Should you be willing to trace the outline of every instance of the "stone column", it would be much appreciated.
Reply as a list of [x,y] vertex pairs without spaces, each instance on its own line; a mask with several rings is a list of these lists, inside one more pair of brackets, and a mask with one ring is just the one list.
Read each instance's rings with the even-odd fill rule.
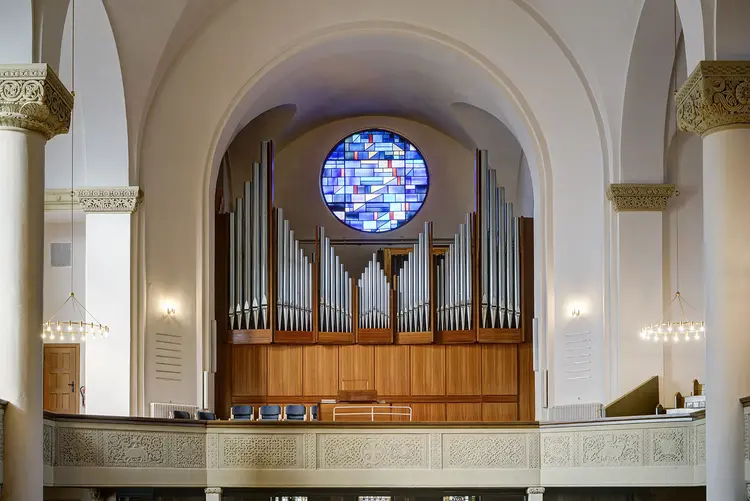
[[222,488],[214,487],[210,487],[205,489],[206,501],[221,501],[222,497]]
[[526,497],[527,501],[543,501],[543,496],[545,491],[545,487],[531,487],[526,489]]
[[662,344],[648,343],[640,338],[639,333],[644,325],[659,321],[663,310],[662,272],[663,268],[663,212],[667,206],[667,201],[675,192],[675,185],[661,184],[612,184],[607,190],[607,195],[615,212],[617,269],[618,281],[616,296],[618,314],[617,319],[616,343],[613,347],[613,370],[611,376],[614,380],[612,400],[631,390],[651,377],[664,374],[664,360]]
[[748,329],[748,301],[750,291],[750,62],[736,61],[702,61],[680,89],[677,98],[677,116],[680,129],[700,134],[703,138],[704,258],[706,325],[706,365],[707,403],[706,460],[707,500],[745,500],[744,470],[743,411],[739,398],[750,395],[750,333]]
[[0,269],[4,278],[0,293],[0,316],[5,324],[0,339],[0,397],[8,400],[5,419],[5,475],[3,489],[3,501],[41,501],[43,497],[42,351],[41,328],[42,321],[44,174],[45,142],[56,135],[69,132],[73,98],[46,63],[22,65],[0,65],[0,212],[2,219],[0,226]]

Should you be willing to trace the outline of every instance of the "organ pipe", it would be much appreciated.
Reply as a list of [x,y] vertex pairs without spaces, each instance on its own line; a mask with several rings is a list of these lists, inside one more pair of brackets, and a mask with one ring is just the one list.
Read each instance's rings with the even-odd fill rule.
[[439,261],[437,267],[437,308],[440,324],[438,329],[443,331],[458,330],[471,330],[473,323],[473,314],[472,287],[473,283],[472,270],[472,244],[474,232],[471,214],[466,214],[464,223],[459,226],[459,230],[454,236],[453,243],[449,244],[448,248]]
[[352,282],[339,257],[330,243],[329,238],[325,236],[324,228],[318,227],[318,240],[321,254],[318,261],[319,283],[318,287],[320,300],[319,309],[319,330],[323,332],[352,332]]
[[425,223],[423,232],[419,234],[418,241],[409,252],[404,266],[400,271],[398,277],[398,323],[400,332],[418,332],[431,330],[431,258],[430,254],[431,248],[431,231],[429,223]]
[[497,172],[489,167],[486,152],[480,149],[477,153],[477,163],[481,185],[479,206],[481,211],[479,219],[481,228],[479,232],[480,288],[481,303],[480,314],[480,328],[521,328],[520,293],[520,279],[519,218],[514,216],[512,203],[506,201],[504,188],[497,186]]
[[290,229],[289,221],[285,219],[283,209],[278,208],[276,212],[276,223],[277,289],[277,315],[276,326],[278,330],[289,331],[312,331],[312,264],[299,245],[299,241],[295,237],[294,230]]
[[385,273],[382,269],[375,252],[358,281],[359,302],[358,317],[358,327],[365,329],[385,329],[390,327],[390,307],[389,294],[390,288]]

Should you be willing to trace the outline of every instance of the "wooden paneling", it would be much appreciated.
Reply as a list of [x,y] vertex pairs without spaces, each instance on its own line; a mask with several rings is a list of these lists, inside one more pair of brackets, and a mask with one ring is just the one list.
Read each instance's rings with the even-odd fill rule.
[[482,403],[446,403],[446,421],[473,421],[475,422],[482,421]]
[[302,347],[303,353],[303,396],[319,396],[334,397],[338,394],[339,378],[339,359],[338,361],[339,350],[339,346],[313,345]]
[[516,403],[482,403],[482,421],[513,421],[517,420],[517,413],[518,407]]
[[232,395],[237,396],[261,396],[267,394],[267,371],[268,347],[261,345],[236,345],[231,347],[232,368],[236,369],[232,372]]
[[267,383],[269,396],[301,396],[303,387],[302,380],[303,361],[302,358],[302,346],[272,345],[268,347],[268,381]]
[[456,346],[445,346],[445,383],[446,395],[480,395],[482,391],[481,345],[454,345]]
[[481,363],[482,369],[482,395],[516,395],[518,391],[518,379],[517,344],[493,344],[491,345],[482,345],[482,359]]
[[411,395],[445,395],[445,346],[441,345],[426,345],[424,346],[411,346]]
[[375,389],[374,353],[374,346],[361,345],[339,346],[339,390],[352,390]]
[[412,405],[412,414],[413,412],[412,420],[421,422],[436,421],[446,421],[446,404],[440,403],[416,403]]
[[519,401],[518,408],[518,419],[522,421],[535,421],[535,387],[533,365],[533,345],[530,341],[518,346],[518,365],[519,369],[518,396]]
[[410,364],[410,346],[382,345],[382,346],[373,346],[375,358],[374,371],[375,369],[375,389],[379,395],[411,395],[411,388],[410,383],[411,379]]

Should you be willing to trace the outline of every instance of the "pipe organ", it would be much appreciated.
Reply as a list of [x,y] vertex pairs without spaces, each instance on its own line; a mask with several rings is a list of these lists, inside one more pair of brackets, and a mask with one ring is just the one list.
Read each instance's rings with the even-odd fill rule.
[[390,303],[390,286],[376,254],[373,255],[358,281],[358,327],[365,329],[387,329],[391,327]]
[[477,150],[475,165],[475,210],[465,216],[453,238],[435,245],[432,223],[425,223],[412,248],[380,254],[390,256],[382,262],[375,253],[357,279],[347,270],[322,226],[315,229],[315,250],[306,254],[299,237],[284,216],[283,208],[273,206],[273,147],[270,141],[261,144],[260,162],[252,165],[249,181],[244,184],[243,196],[236,199],[227,221],[228,272],[227,295],[216,304],[227,304],[229,312],[228,326],[237,343],[406,343],[432,343],[437,332],[439,342],[454,343],[489,342],[523,342],[523,308],[531,312],[530,302],[532,282],[531,220],[514,216],[513,204],[506,201],[504,188],[498,185],[497,171],[488,167],[487,151]]
[[329,238],[325,236],[324,228],[318,227],[317,239],[319,250],[318,268],[319,302],[319,330],[325,332],[352,332],[352,283],[349,276],[330,242]]

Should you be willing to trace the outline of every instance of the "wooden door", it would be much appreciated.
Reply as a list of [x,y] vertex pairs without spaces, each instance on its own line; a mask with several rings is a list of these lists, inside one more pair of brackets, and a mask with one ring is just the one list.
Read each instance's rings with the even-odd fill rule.
[[79,344],[44,344],[44,378],[43,389],[44,393],[43,400],[44,410],[64,414],[79,414],[79,400],[80,348]]

